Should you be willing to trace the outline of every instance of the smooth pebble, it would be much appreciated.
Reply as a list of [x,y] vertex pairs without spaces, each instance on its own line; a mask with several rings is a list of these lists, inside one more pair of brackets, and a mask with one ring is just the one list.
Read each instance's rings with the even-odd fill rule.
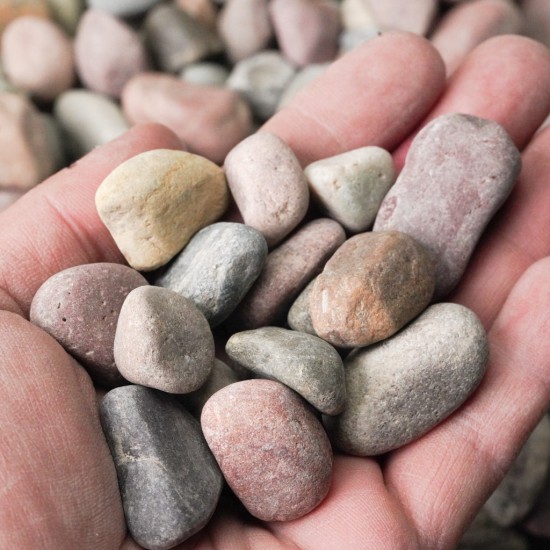
[[279,99],[277,106],[277,111],[287,106],[292,101],[297,94],[325,71],[329,64],[325,63],[319,63],[317,64],[311,64],[297,71],[285,87]]
[[197,62],[188,65],[181,70],[180,78],[184,80],[189,84],[207,86],[223,86],[229,75],[229,70],[222,64],[211,62]]
[[46,0],[3,0],[0,3],[0,32],[1,34],[7,25],[14,20],[26,16],[34,16],[48,19],[50,16],[49,2]]
[[106,11],[118,17],[126,18],[142,14],[146,12],[157,4],[158,4],[163,0],[86,0],[88,7]]
[[217,10],[213,1],[211,0],[174,0],[174,4],[180,9],[186,12],[205,26],[211,28],[215,28],[218,16]]
[[310,295],[317,278],[313,278],[298,296],[290,308],[287,317],[287,324],[294,330],[314,335],[316,335],[311,318],[310,307]]

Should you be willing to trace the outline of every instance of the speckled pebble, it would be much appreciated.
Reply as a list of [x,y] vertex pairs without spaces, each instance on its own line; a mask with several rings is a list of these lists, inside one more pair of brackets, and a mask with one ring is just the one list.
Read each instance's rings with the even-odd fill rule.
[[337,417],[325,417],[325,425],[334,445],[346,453],[362,456],[379,455],[406,444],[422,436],[458,408],[477,387],[485,371],[489,353],[487,337],[479,320],[471,310],[456,304],[442,303],[430,306],[422,315],[393,337],[370,347],[353,351],[345,360],[347,399],[345,411]]
[[122,163],[107,176],[96,191],[95,201],[98,212],[129,264],[139,270],[153,270],[165,264],[177,254],[197,231],[220,218],[227,207],[229,195],[223,172],[218,166],[203,157],[182,151],[158,149],[139,154]]
[[341,246],[327,263],[323,271],[317,278],[310,295],[310,313],[315,333],[335,346],[347,348],[366,346],[389,337],[424,310],[430,302],[434,286],[434,271],[432,259],[422,246],[407,234],[395,232],[363,233],[350,238]]
[[520,171],[521,157],[510,137],[498,123],[469,115],[452,113],[440,116],[423,128],[414,139],[407,156],[406,163],[397,180],[383,200],[374,224],[374,231],[398,230],[411,235],[428,249],[436,262],[436,285],[434,300],[440,299],[456,286],[464,271],[475,246],[488,222],[510,193]]
[[116,363],[121,373],[130,382],[172,393],[182,394],[197,390],[204,384],[212,369],[214,361],[214,339],[207,321],[193,303],[186,298],[170,290],[151,286],[136,289],[129,293],[121,308],[114,343],[114,354]]
[[95,263],[68,268],[52,276],[43,283],[33,298],[30,311],[30,320],[50,334],[85,367],[95,381],[108,387],[121,383],[123,379],[115,363],[113,348],[117,323],[122,305],[128,294],[136,288],[148,284],[145,278],[136,271],[126,266],[110,263]]
[[198,422],[172,397],[152,389],[139,386],[126,386],[110,391],[101,402],[101,422],[115,465],[128,529],[134,541],[144,548],[155,550],[167,550],[186,540],[205,526],[216,508],[223,484],[221,473],[205,442]]
[[276,245],[295,228],[305,215],[309,202],[309,193],[307,183],[298,159],[288,145],[275,135],[263,132],[252,135],[233,148],[226,157],[224,168],[228,184],[236,204],[246,224],[260,231],[270,247]]
[[261,377],[277,380],[294,390],[320,412],[329,415],[341,413],[345,405],[345,384],[343,363],[337,351],[329,344],[315,336],[278,327],[264,327],[258,329],[236,333],[230,337],[226,345],[226,352],[231,359]]
[[201,424],[205,438],[217,461],[226,480],[236,495],[252,515],[264,521],[289,521],[307,514],[323,500],[329,490],[332,466],[332,454],[329,441],[320,423],[299,396],[282,384],[268,380],[246,380],[227,386],[212,396],[204,406],[201,417]]
[[220,222],[208,226],[197,233],[161,276],[156,279],[155,284],[172,290],[190,299],[206,317],[212,327],[222,322],[234,310],[258,277],[267,258],[267,245],[261,233],[251,227],[238,223]]

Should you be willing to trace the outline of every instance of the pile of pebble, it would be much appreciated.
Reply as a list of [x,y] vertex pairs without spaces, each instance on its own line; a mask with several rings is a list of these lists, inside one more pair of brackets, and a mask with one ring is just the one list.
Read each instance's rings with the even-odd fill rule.
[[[53,335],[88,371],[96,383],[110,389],[102,403],[102,424],[116,464],[128,526],[135,540],[146,548],[171,548],[202,528],[211,518],[225,480],[252,515],[265,520],[292,520],[313,510],[329,492],[333,448],[358,456],[380,455],[420,437],[458,408],[478,386],[488,362],[487,338],[477,317],[465,307],[441,302],[457,283],[486,224],[508,195],[520,169],[519,153],[502,128],[493,122],[458,114],[437,118],[417,135],[398,180],[388,151],[370,146],[301,167],[290,148],[275,136],[253,131],[340,54],[388,29],[397,28],[429,36],[444,58],[449,75],[474,45],[497,33],[524,32],[550,45],[550,7],[546,1],[473,0],[466,2],[427,0],[225,0],[110,0],[26,0],[0,5],[1,58],[0,99],[0,204],[8,204],[60,167],[139,122],[159,121],[178,133],[185,151],[156,150],[130,159],[106,178],[95,196],[98,212],[130,265],[94,264],[67,269],[46,281],[33,300],[30,319]],[[507,548],[528,548],[521,534],[507,528],[520,523],[534,535],[550,537],[547,525],[550,512],[550,420],[545,418],[462,542],[463,549],[505,543]],[[226,209],[233,200],[245,223],[235,223]],[[483,179],[486,195],[481,202],[476,188]],[[438,166],[431,162],[435,154],[446,160]]]

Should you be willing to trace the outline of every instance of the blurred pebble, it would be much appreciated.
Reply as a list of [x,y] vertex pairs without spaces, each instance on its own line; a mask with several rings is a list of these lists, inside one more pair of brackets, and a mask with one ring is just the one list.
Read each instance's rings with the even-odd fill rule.
[[30,316],[31,322],[45,330],[85,367],[94,381],[107,387],[118,385],[124,381],[115,363],[113,347],[118,319],[122,305],[128,294],[135,288],[148,284],[143,276],[129,267],[112,263],[92,263],[69,268],[59,272],[47,279],[36,292],[31,303]]
[[23,193],[19,191],[13,191],[2,189],[0,187],[0,212],[6,209],[18,199],[22,196]]
[[130,17],[142,14],[157,4],[158,4],[163,0],[86,0],[88,7],[106,11],[118,17]]
[[295,68],[276,50],[265,50],[240,61],[234,66],[226,83],[229,88],[235,90],[245,98],[251,107],[254,114],[259,120],[266,120],[275,113],[283,91],[291,80],[295,73]]
[[203,157],[182,151],[163,149],[156,149],[139,154],[125,161],[112,171],[102,182],[96,192],[95,201],[98,214],[111,233],[119,249],[131,266],[138,270],[149,271],[164,265],[180,251],[197,231],[219,219],[227,207],[229,194],[222,169]]
[[224,169],[233,198],[246,224],[260,231],[270,247],[274,246],[293,230],[303,218],[307,210],[309,202],[309,193],[307,183],[298,159],[288,145],[275,135],[263,132],[255,134],[242,141],[230,151],[225,160]]
[[273,37],[273,30],[268,10],[268,0],[228,0],[221,9],[218,20],[218,31],[224,42],[227,55],[233,63],[243,60],[260,51],[267,48]]
[[343,54],[354,49],[363,43],[373,38],[377,37],[380,33],[378,26],[370,25],[369,25],[355,29],[344,30],[339,37],[340,54]]
[[448,303],[439,303],[431,306],[408,326],[394,336],[372,346],[353,351],[345,360],[347,398],[345,411],[337,417],[324,417],[325,426],[334,445],[346,453],[361,456],[379,455],[406,444],[422,436],[458,408],[477,387],[485,371],[489,353],[487,337],[484,329],[476,315],[464,306]]
[[374,146],[367,146],[314,162],[307,166],[304,171],[310,187],[311,196],[329,216],[343,225],[345,229],[353,233],[365,231],[372,226],[382,200],[395,180],[396,175],[391,154],[384,149]]
[[319,421],[296,393],[278,382],[267,380],[245,380],[225,387],[212,396],[204,406],[201,417],[201,424],[205,438],[217,461],[228,484],[252,515],[264,521],[289,521],[305,515],[321,502],[329,490],[332,468],[332,453],[328,439]]
[[341,18],[343,24],[344,30],[351,31],[358,29],[376,27],[376,21],[372,9],[368,0],[341,0],[340,6]]
[[192,301],[170,290],[153,286],[149,286],[136,289],[129,293],[122,306],[118,320],[114,342],[114,357],[121,374],[132,383],[161,390],[168,393],[182,394],[197,390],[204,384],[212,369],[214,361],[214,339],[206,319]]
[[205,526],[212,516],[217,505],[223,484],[221,473],[205,442],[198,422],[172,396],[144,387],[133,385],[112,390],[103,399],[101,405],[101,422],[116,468],[127,526],[132,539],[141,547],[158,550],[167,550],[186,540]]
[[269,8],[276,37],[280,48],[285,57],[298,67],[302,67],[310,64],[328,62],[334,60],[338,51],[338,39],[341,29],[339,4],[330,0],[271,0]]
[[120,96],[125,83],[136,74],[144,71],[149,68],[148,56],[138,34],[129,26],[107,12],[94,9],[86,10],[80,20],[74,42],[75,60],[78,74],[84,85],[90,90],[116,97]]
[[313,278],[298,296],[290,308],[288,313],[287,320],[288,325],[294,330],[314,335],[316,335],[316,333],[312,323],[310,309],[310,295],[317,278]]
[[197,233],[161,276],[155,280],[155,284],[172,290],[191,300],[205,316],[212,327],[218,325],[235,309],[259,275],[267,257],[267,244],[261,233],[249,226],[238,223],[219,222],[208,226]]
[[155,122],[163,124],[172,130],[190,150],[215,162],[221,164],[228,152],[252,132],[252,118],[248,105],[236,92],[217,86],[196,86],[183,81],[178,77],[161,73],[143,73],[131,79],[124,88],[121,99],[124,113],[132,123]]
[[225,66],[218,63],[208,62],[197,62],[188,65],[182,69],[179,77],[191,85],[210,86],[223,86],[225,83],[229,75],[229,70]]
[[345,405],[345,384],[343,363],[338,353],[330,344],[315,336],[278,327],[263,327],[254,330],[239,332],[231,336],[226,345],[226,352],[233,361],[250,370],[257,376],[279,381],[294,390],[320,412],[329,415],[341,413]]
[[50,12],[47,0],[2,0],[0,3],[0,33],[2,33],[3,29],[12,21],[18,18],[26,16],[32,16],[41,17],[46,19],[50,16]]
[[439,300],[451,291],[459,281],[470,257],[486,225],[510,193],[520,171],[521,157],[506,130],[496,122],[469,115],[454,113],[440,116],[428,123],[415,137],[409,150],[404,167],[397,180],[383,200],[374,223],[374,231],[398,230],[413,236],[432,254],[436,264],[436,288],[433,300]]
[[210,0],[175,0],[174,3],[178,8],[186,12],[206,27],[215,28],[218,16],[214,3]]
[[396,30],[408,31],[420,35],[426,35],[430,28],[437,12],[438,4],[438,0],[408,0],[405,2],[402,0],[362,0],[363,3],[367,2],[371,11],[375,24],[381,31]]
[[118,104],[110,98],[101,94],[83,89],[71,89],[58,96],[54,104],[54,116],[65,138],[64,142],[69,152],[74,158],[78,158],[89,152],[97,146],[109,142],[122,134],[129,129],[130,125],[125,118]]
[[48,20],[33,16],[25,16],[17,19],[10,23],[2,34],[1,47],[1,57],[5,73],[13,84],[28,92],[39,101],[52,101],[62,92],[71,87],[75,79],[74,57],[72,44],[65,32],[56,24]]
[[550,3],[546,0],[522,0],[522,7],[526,20],[526,26],[525,31],[527,35],[541,42],[550,48]]
[[54,20],[70,35],[74,35],[81,15],[84,10],[84,0],[47,0],[48,7]]
[[283,108],[293,100],[295,95],[324,72],[328,65],[329,64],[311,64],[299,70],[292,78],[286,86],[281,95],[276,109],[279,110]]

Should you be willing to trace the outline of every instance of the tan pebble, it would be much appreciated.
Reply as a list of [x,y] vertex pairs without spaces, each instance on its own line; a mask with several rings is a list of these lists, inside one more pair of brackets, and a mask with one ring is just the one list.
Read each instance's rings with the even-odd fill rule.
[[24,16],[32,16],[41,17],[46,19],[50,16],[49,9],[48,0],[2,0],[0,3],[0,33],[11,21]]
[[183,81],[174,76],[158,73],[143,73],[132,78],[125,87],[122,94],[122,106],[125,114],[132,123],[153,122],[162,123],[174,131],[192,152],[204,156],[217,163],[222,163],[227,153],[238,143],[252,132],[252,118],[249,107],[235,92],[219,87],[196,86]]
[[96,206],[100,216],[129,264],[136,269],[146,271],[152,270],[165,264],[182,249],[198,230],[220,218],[227,207],[229,195],[223,172],[218,166],[200,156],[181,151],[158,149],[139,154],[123,163],[107,176],[96,192]]
[[315,332],[322,338],[334,345],[348,348],[366,346],[389,337],[420,313],[429,304],[435,286],[435,276],[432,258],[424,248],[412,238],[403,233],[393,231],[380,233],[364,233],[354,236],[343,244],[327,263],[323,271],[317,278],[310,295],[310,314]]
[[227,156],[224,166],[229,187],[246,224],[250,225],[262,233],[270,247],[276,245],[297,226],[307,211],[309,200],[308,186],[300,164],[290,147],[274,134],[266,133],[259,133],[249,137],[237,145]]
[[27,16],[16,19],[8,25],[2,36],[2,48],[1,55],[5,73],[15,85],[28,92],[37,99],[43,101],[50,101],[63,91],[71,87],[75,78],[73,47],[70,40],[66,34],[59,26],[52,22],[42,18],[31,16]]
[[217,12],[212,0],[175,0],[175,5],[180,9],[186,12],[207,27],[213,28],[216,26],[217,18]]

